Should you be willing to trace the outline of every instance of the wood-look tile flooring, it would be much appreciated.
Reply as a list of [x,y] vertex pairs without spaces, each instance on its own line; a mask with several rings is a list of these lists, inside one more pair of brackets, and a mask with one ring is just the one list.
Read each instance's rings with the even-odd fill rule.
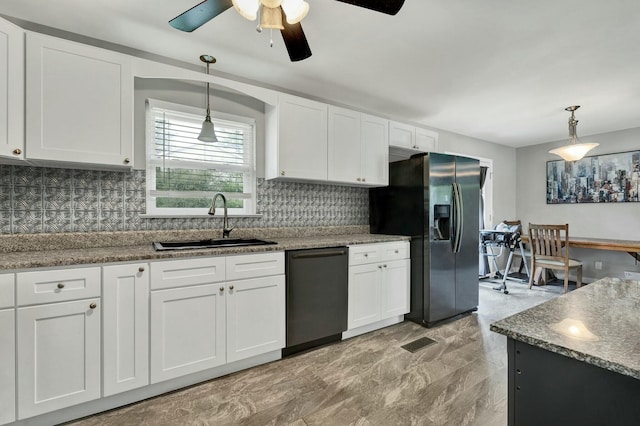
[[[195,386],[77,421],[73,426],[112,425],[313,425],[477,425],[498,426],[507,424],[507,370],[506,337],[489,331],[489,323],[558,296],[558,288],[535,288],[529,291],[526,285],[508,281],[509,295],[490,289],[496,284],[489,282],[480,282],[480,310],[457,320],[428,329],[406,322],[338,343],[220,378]],[[426,335],[438,342],[412,353],[405,350],[400,346]]]

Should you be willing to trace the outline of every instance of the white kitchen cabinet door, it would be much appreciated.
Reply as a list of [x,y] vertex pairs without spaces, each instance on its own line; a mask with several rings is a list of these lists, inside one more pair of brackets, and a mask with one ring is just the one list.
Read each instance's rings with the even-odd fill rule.
[[416,128],[416,134],[415,139],[416,145],[416,149],[423,152],[437,152],[438,133],[417,127]]
[[306,180],[327,181],[327,105],[322,103],[280,93],[278,107],[267,114],[267,140],[266,144],[267,178],[285,178]]
[[415,126],[413,126],[402,123],[391,121],[389,124],[389,145],[392,146],[409,149],[415,149],[416,143],[415,145],[416,130]]
[[0,157],[19,161],[24,159],[24,30],[0,17]]
[[228,294],[226,296],[227,330],[227,362],[232,362],[269,352],[281,349],[285,346],[285,335],[286,330],[285,315],[286,308],[285,299],[285,275],[277,275],[227,283]]
[[361,129],[361,114],[351,110],[330,106],[328,120],[328,180],[334,182],[360,184],[364,177],[362,166]]
[[381,312],[381,318],[384,319],[405,314],[409,312],[410,295],[409,259],[403,259],[383,263],[382,294],[381,299],[382,303]]
[[384,186],[388,185],[389,156],[389,141],[388,120],[373,116],[362,114],[361,119],[361,143],[362,149],[361,153],[362,163],[361,169],[362,169],[361,177],[363,182],[369,186]]
[[149,272],[147,263],[103,266],[103,357],[103,396],[107,396],[148,385],[149,381]]
[[18,308],[17,318],[18,418],[23,419],[100,398],[100,298],[81,300]]
[[366,325],[380,320],[381,294],[382,265],[375,263],[349,267],[349,284],[348,307],[348,329],[352,329]]
[[26,158],[37,162],[82,163],[98,168],[133,167],[133,83],[132,62],[128,56],[103,49],[36,33],[26,32],[26,115],[29,119],[26,126]]
[[12,422],[16,420],[15,405],[15,392],[16,388],[15,383],[16,378],[15,361],[15,309],[2,309],[0,312],[0,424],[4,424]]
[[225,350],[225,287],[222,283],[153,291],[151,293],[151,329],[150,358],[151,384],[165,380],[175,378],[222,365],[226,362]]

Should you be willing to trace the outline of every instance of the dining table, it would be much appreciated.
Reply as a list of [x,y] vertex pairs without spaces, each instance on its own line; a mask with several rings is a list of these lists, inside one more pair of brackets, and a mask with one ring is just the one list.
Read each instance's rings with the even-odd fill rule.
[[[625,240],[601,238],[574,236],[569,236],[568,241],[569,248],[578,248],[626,252],[639,262],[640,259],[640,240]],[[545,282],[545,277],[542,272],[542,268],[536,268],[536,271],[532,271],[534,278],[534,283],[542,286]],[[522,235],[521,239],[524,244],[528,244],[530,241],[528,235]]]

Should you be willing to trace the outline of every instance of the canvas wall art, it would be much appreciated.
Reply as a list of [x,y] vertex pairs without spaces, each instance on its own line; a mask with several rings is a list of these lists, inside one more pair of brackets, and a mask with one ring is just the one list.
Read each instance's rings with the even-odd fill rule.
[[625,152],[586,157],[574,162],[559,160],[547,162],[547,204],[600,203],[638,202],[640,187],[640,151]]

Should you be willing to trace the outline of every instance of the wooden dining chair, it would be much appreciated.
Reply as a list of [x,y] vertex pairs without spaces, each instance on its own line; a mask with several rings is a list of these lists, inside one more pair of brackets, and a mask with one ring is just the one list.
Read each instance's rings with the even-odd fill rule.
[[538,225],[529,223],[529,236],[531,255],[531,273],[529,283],[529,289],[533,285],[536,268],[545,268],[564,271],[564,292],[568,292],[568,284],[569,270],[573,269],[577,269],[577,288],[580,288],[582,284],[582,263],[577,260],[569,258],[569,225]]

